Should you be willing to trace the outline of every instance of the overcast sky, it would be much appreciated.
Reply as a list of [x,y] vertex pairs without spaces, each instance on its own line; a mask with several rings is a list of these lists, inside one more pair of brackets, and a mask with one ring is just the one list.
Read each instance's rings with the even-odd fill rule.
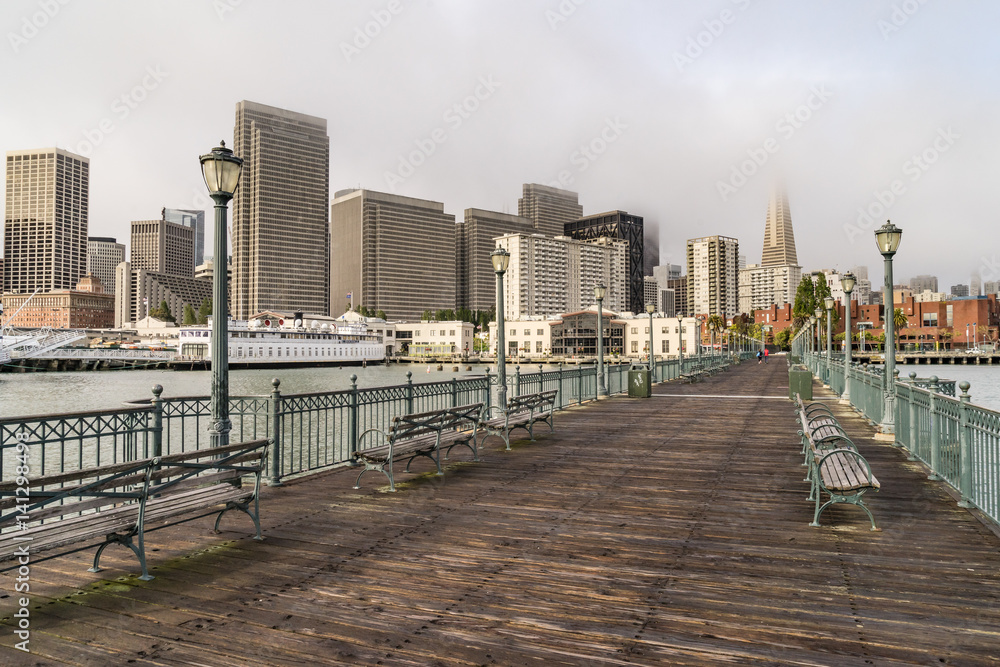
[[128,240],[130,220],[157,218],[161,208],[209,208],[197,159],[224,138],[231,146],[236,102],[246,99],[326,118],[329,127],[331,192],[357,186],[443,202],[459,221],[469,207],[516,212],[523,182],[553,183],[578,192],[586,215],[621,208],[660,228],[661,262],[683,263],[686,238],[718,234],[737,237],[749,263],[760,262],[768,190],[781,178],[787,184],[800,264],[807,270],[867,265],[876,289],[883,277],[872,231],[888,218],[904,230],[894,269],[897,283],[924,272],[938,276],[943,291],[981,271],[985,280],[1000,280],[997,203],[1000,75],[1000,2],[952,0],[725,0],[676,2],[647,0],[382,0],[357,2],[240,0],[4,0],[0,14],[3,29],[0,146],[4,151],[55,146],[91,157],[90,234]]

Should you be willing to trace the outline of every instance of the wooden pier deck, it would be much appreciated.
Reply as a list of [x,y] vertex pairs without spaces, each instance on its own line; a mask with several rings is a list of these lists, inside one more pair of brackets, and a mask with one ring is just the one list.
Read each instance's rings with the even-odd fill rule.
[[812,515],[783,359],[772,357],[769,365],[745,364],[696,384],[658,384],[651,399],[614,398],[556,414],[556,431],[504,453],[492,437],[482,463],[454,463],[445,476],[401,475],[400,493],[384,493],[383,478],[366,474],[362,491],[354,491],[351,470],[315,475],[266,492],[262,507],[266,542],[251,541],[246,517],[227,516],[222,534],[212,536],[208,519],[151,533],[147,543],[154,581],[138,581],[132,555],[117,546],[107,551],[102,574],[86,573],[92,553],[63,557],[31,567],[30,655],[13,650],[14,577],[0,576],[0,664],[147,665],[712,665],[971,665],[1000,663],[1000,538],[892,446],[871,441],[872,428],[844,407],[838,414],[883,484],[869,502],[883,532],[870,532],[862,511],[838,505],[824,515],[822,528],[809,528]]

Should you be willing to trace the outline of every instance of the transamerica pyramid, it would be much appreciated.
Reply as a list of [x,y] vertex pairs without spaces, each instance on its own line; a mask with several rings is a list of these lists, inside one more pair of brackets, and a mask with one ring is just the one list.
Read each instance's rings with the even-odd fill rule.
[[775,187],[770,196],[766,222],[761,266],[797,265],[797,258],[787,193],[783,187]]

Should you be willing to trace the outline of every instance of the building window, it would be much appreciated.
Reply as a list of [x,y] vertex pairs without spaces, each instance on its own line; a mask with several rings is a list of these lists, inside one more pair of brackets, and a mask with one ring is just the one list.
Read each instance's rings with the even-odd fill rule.
[[511,329],[510,331],[510,335],[512,336],[516,336],[516,329]]
[[638,353],[638,341],[631,341],[631,352],[634,353]]
[[541,354],[543,350],[542,345],[542,341],[538,340],[540,341],[536,341],[536,353],[537,353]]
[[539,336],[543,336],[544,334],[544,330],[542,329],[538,329],[537,331],[537,335]]
[[636,327],[631,327],[631,334],[637,334],[638,332],[638,328]]
[[649,334],[650,333],[650,329],[647,325],[647,327],[645,327],[645,331],[644,332],[645,334]]
[[449,336],[453,336],[455,335],[455,331],[454,330],[450,330],[449,332]]
[[664,353],[669,353],[669,341],[664,339],[663,341],[662,339],[661,352]]
[[526,336],[530,336],[530,329],[525,329],[524,331],[524,335]]

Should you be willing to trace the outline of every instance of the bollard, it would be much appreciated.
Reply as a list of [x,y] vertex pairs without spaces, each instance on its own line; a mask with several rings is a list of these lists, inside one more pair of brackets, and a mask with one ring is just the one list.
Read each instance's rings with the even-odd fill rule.
[[[151,400],[152,410],[151,441],[153,458],[162,456],[162,432],[163,400],[161,396],[163,389],[162,385],[157,384],[152,387],[153,399]],[[151,458],[147,451],[142,458]]]
[[280,381],[277,377],[272,382],[272,391],[270,399],[271,417],[271,446],[269,451],[270,463],[270,478],[268,482],[268,486],[282,486],[280,472],[282,457],[281,424],[281,404]]
[[972,497],[973,493],[973,467],[971,447],[972,443],[972,436],[968,413],[971,399],[969,392],[970,384],[963,380],[959,385],[961,392],[959,408],[960,412],[960,468],[959,483],[960,499],[958,503],[958,507],[969,508],[975,507]]
[[[406,374],[407,382],[407,391],[406,395],[407,407],[407,414],[414,414],[414,406],[413,408],[414,398],[412,376],[412,372],[408,370]],[[352,376],[352,382],[356,377],[357,376]]]
[[356,459],[355,455],[358,445],[358,393],[356,381],[357,377],[356,373],[350,376],[351,384],[351,391],[349,422],[349,460],[353,463]]

